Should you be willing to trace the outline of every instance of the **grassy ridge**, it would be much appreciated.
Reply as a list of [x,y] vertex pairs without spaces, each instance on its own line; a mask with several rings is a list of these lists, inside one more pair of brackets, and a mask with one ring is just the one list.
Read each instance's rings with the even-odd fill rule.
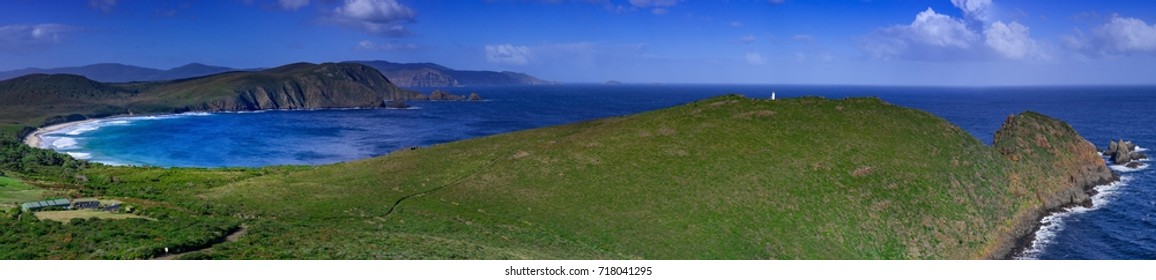
[[395,87],[378,71],[368,66],[350,63],[326,63],[320,64],[296,63],[262,71],[246,72],[230,72],[207,76],[177,80],[153,82],[101,83],[77,75],[61,74],[50,75],[36,74],[0,81],[0,132],[15,131],[24,126],[32,126],[124,114],[165,113],[196,111],[323,108],[346,107],[377,107],[386,99],[406,99],[418,93]]
[[[375,258],[592,258],[731,259],[785,258],[830,259],[979,258],[1011,216],[1015,201],[1008,195],[1004,171],[1010,163],[962,130],[931,114],[889,105],[877,99],[828,100],[816,98],[770,101],[724,96],[673,108],[630,116],[473,139],[366,160],[259,177],[206,191],[203,195],[213,202],[242,206],[242,213],[266,218],[252,229],[265,236],[213,252],[224,258],[302,257]],[[395,201],[409,196],[391,211]]]
[[[59,187],[77,195],[116,197],[141,208],[142,215],[154,220],[89,220],[85,223],[21,222],[17,213],[0,222],[14,226],[0,236],[12,244],[51,244],[62,238],[79,240],[83,246],[39,247],[35,253],[11,246],[4,258],[140,258],[156,256],[163,247],[194,249],[216,242],[243,223],[248,232],[236,242],[217,244],[211,252],[188,255],[195,258],[336,259],[965,259],[1006,256],[1015,240],[1032,229],[1042,213],[1058,206],[1086,201],[1086,184],[1111,178],[1092,147],[1064,123],[1032,112],[1008,118],[991,148],[943,119],[921,111],[894,106],[874,98],[831,100],[811,97],[771,101],[729,95],[646,113],[471,139],[352,162],[312,167],[269,167],[257,169],[133,168],[69,163],[19,147],[0,154],[23,160],[17,175],[47,180],[56,173]],[[100,247],[109,232],[126,232],[113,247]]]

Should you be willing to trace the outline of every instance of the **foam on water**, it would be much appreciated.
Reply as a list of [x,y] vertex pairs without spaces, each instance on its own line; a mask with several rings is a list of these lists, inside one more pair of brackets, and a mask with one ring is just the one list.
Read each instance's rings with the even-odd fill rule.
[[84,125],[78,125],[76,128],[66,132],[65,135],[76,136],[85,133],[97,130],[101,127],[91,124],[86,124]]
[[77,147],[78,142],[74,138],[66,137],[61,137],[52,142],[51,146],[55,149],[72,149]]
[[1035,233],[1035,238],[1032,243],[1020,256],[1016,256],[1017,259],[1038,259],[1040,255],[1046,247],[1054,243],[1056,234],[1064,229],[1064,222],[1067,217],[1099,209],[1109,204],[1116,195],[1119,188],[1127,185],[1128,182],[1132,180],[1132,176],[1121,176],[1120,180],[1109,184],[1097,186],[1094,188],[1098,193],[1091,198],[1093,207],[1074,206],[1044,217],[1040,221],[1041,226]]
[[65,153],[76,159],[81,160],[89,159],[92,157],[90,153],[76,152],[67,152]]
[[103,161],[98,160],[92,162],[100,163],[105,165],[114,166],[129,166],[127,165],[119,162],[109,161]]
[[[1127,173],[1134,172],[1146,169],[1151,165],[1146,163],[1142,164],[1138,167],[1134,168],[1128,167],[1124,165],[1110,165],[1109,168],[1115,171],[1123,173]],[[1142,162],[1146,162],[1148,160],[1141,160]]]

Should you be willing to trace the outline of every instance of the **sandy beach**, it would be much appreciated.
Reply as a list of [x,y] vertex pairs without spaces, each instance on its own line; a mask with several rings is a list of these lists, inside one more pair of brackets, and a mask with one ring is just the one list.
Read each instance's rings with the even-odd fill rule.
[[49,133],[66,129],[73,126],[97,122],[99,119],[91,119],[82,121],[62,123],[40,128],[30,134],[24,138],[24,143],[31,147],[45,149],[48,148],[41,145],[44,145],[42,136]]

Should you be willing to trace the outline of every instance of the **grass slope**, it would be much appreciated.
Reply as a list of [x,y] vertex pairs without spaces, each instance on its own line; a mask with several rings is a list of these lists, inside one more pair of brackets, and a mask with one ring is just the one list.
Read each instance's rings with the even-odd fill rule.
[[820,259],[980,258],[984,256],[1011,225],[1019,197],[1009,195],[1005,171],[1012,163],[954,125],[925,112],[894,106],[872,98],[837,100],[806,98],[772,101],[726,96],[653,112],[467,140],[360,161],[267,174],[205,190],[198,196],[213,204],[237,205],[238,215],[250,217],[250,233],[240,241],[217,246],[212,257],[235,258],[492,258]]
[[42,194],[43,190],[27,184],[19,180],[12,178],[0,176],[0,205],[5,204],[12,204],[12,206],[16,206],[20,203],[39,200],[43,198]]

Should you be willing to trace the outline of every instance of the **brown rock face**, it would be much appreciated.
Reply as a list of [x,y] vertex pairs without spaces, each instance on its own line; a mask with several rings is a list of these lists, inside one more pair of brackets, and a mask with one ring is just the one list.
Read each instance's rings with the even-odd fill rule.
[[[260,72],[228,74],[186,81],[164,87],[160,95],[189,95],[196,94],[195,98],[205,100],[201,103],[188,106],[184,110],[201,111],[239,111],[281,109],[349,108],[359,107],[364,108],[380,107],[384,100],[408,100],[418,93],[401,89],[394,85],[376,70],[367,66],[349,63],[329,63],[317,65],[300,63],[288,65]],[[205,85],[212,85],[211,90],[204,90]]]
[[1015,163],[1008,177],[1019,179],[1010,185],[1011,193],[1026,197],[1035,197],[1039,202],[1036,206],[1016,215],[1015,224],[998,248],[991,253],[990,258],[1006,258],[1014,254],[1013,249],[1030,245],[1031,236],[1039,226],[1039,220],[1048,213],[1073,205],[1090,205],[1095,186],[1118,180],[1118,176],[1108,169],[1103,158],[1099,156],[1094,145],[1083,138],[1069,125],[1061,121],[1033,112],[1026,112],[1019,115],[1009,116],[994,137],[994,149]]

